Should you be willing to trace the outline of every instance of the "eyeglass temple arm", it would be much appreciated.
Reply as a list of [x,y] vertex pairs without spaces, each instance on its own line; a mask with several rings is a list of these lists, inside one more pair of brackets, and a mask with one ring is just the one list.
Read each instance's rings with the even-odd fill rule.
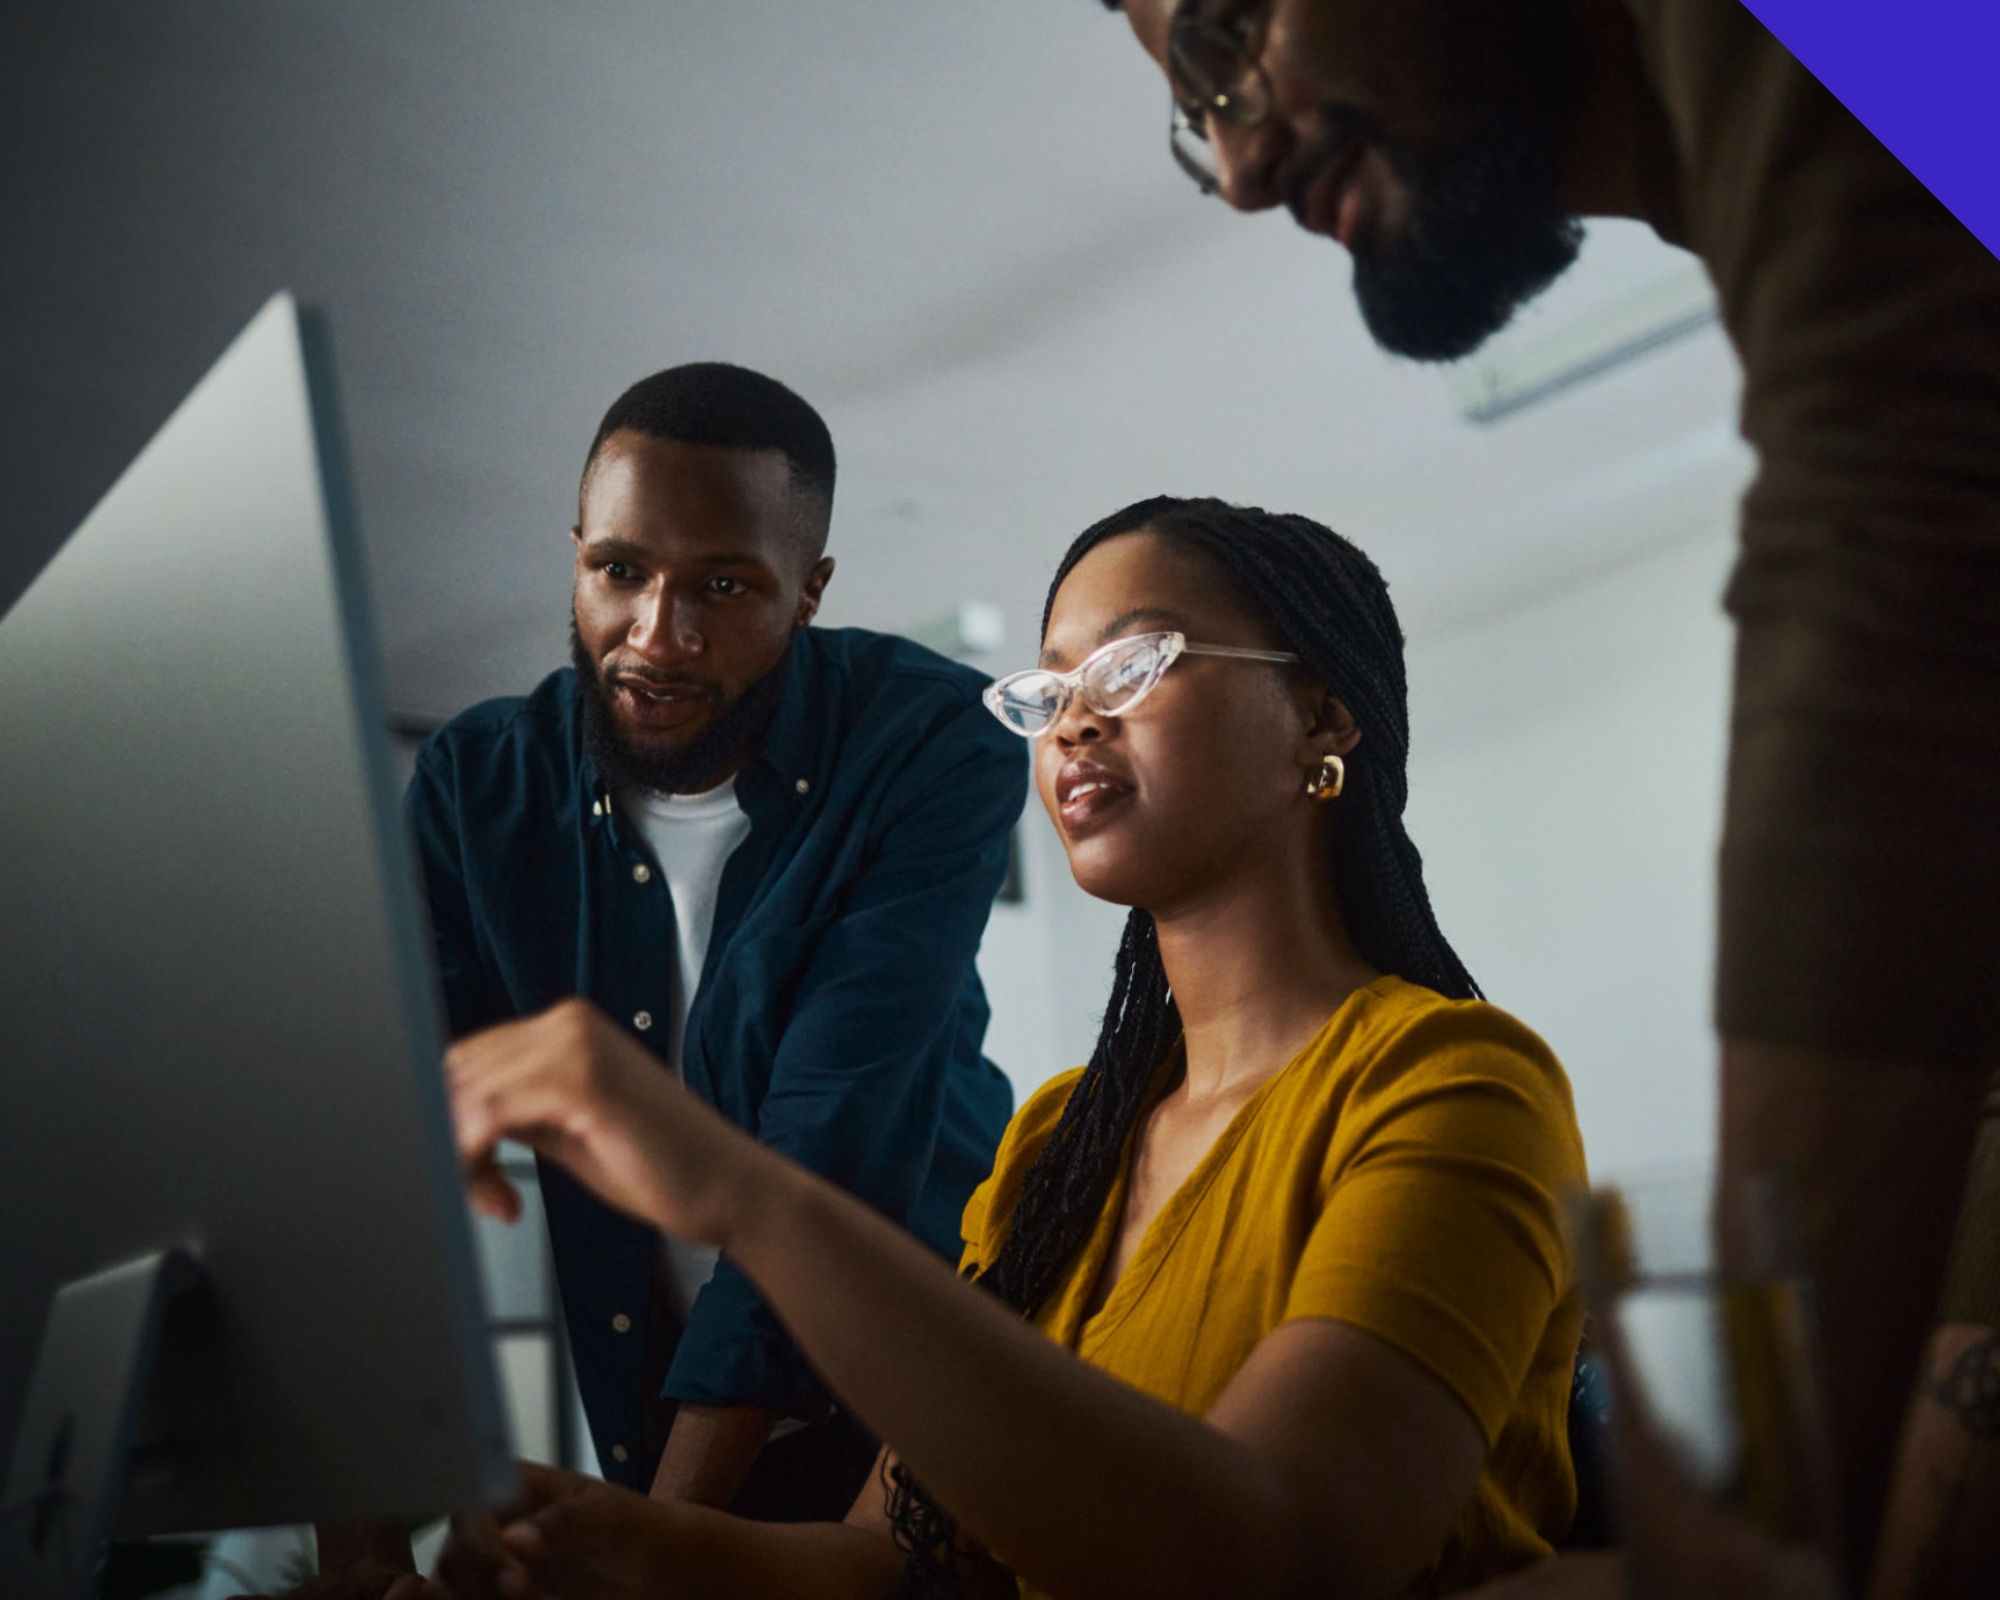
[[1216,656],[1281,663],[1298,663],[1301,658],[1293,652],[1275,652],[1244,648],[1186,643],[1182,648],[1183,654]]

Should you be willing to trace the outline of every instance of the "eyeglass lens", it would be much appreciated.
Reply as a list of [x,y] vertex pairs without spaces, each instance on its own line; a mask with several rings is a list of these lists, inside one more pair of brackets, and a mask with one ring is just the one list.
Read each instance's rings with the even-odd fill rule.
[[1175,87],[1177,100],[1189,110],[1195,130],[1205,133],[1205,119],[1211,116],[1244,127],[1263,120],[1270,111],[1270,89],[1258,59],[1261,46],[1261,5],[1182,5],[1169,32],[1169,76]]
[[1062,685],[1052,674],[1030,673],[996,686],[997,691],[988,701],[1005,722],[1019,732],[1029,735],[1041,731],[1053,717],[1061,703]]
[[1220,163],[1209,134],[1210,118],[1246,129],[1260,124],[1271,115],[1271,88],[1260,62],[1263,6],[1225,0],[1183,0],[1170,26],[1168,49],[1169,76],[1175,90],[1169,145],[1175,161],[1207,196],[1220,193]]
[[[1172,659],[1171,636],[1150,635],[1117,642],[1092,655],[1079,670],[1078,681],[1086,703],[1101,715],[1115,715],[1129,708],[1150,689]],[[1060,714],[1068,693],[1068,683],[1059,673],[1037,671],[1017,675],[997,685],[996,708],[1007,723],[1023,733],[1039,732]]]
[[1087,703],[1102,714],[1115,714],[1144,692],[1164,667],[1167,657],[1166,640],[1158,636],[1147,636],[1112,646],[1085,663],[1082,670],[1082,685]]

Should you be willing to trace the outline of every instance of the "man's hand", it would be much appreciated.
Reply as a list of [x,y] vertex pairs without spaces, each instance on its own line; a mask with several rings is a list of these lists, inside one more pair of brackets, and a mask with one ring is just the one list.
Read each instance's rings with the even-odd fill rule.
[[433,1584],[410,1570],[374,1564],[363,1564],[317,1577],[279,1597],[238,1595],[232,1600],[452,1600]]
[[508,1022],[461,1040],[450,1048],[445,1060],[460,1153],[474,1204],[484,1213],[509,1222],[519,1217],[520,1198],[499,1168],[495,1153],[501,1139],[515,1139],[558,1163],[608,1204],[678,1237],[723,1246],[739,1208],[787,1166],[675,1082],[645,1049],[588,1001],[571,999],[529,1018]]
[[373,1518],[315,1525],[318,1572],[324,1576],[336,1576],[350,1571],[385,1570],[399,1574],[415,1574],[416,1568],[409,1529],[404,1523],[391,1519]]
[[436,1572],[454,1600],[531,1600],[544,1594],[574,1600],[655,1600],[667,1590],[675,1522],[672,1509],[632,1492],[580,1474],[522,1462],[518,1498],[495,1512],[456,1517]]
[[444,1600],[442,1593],[417,1574],[407,1527],[393,1520],[372,1519],[321,1525],[315,1528],[319,1576],[289,1593],[284,1600]]

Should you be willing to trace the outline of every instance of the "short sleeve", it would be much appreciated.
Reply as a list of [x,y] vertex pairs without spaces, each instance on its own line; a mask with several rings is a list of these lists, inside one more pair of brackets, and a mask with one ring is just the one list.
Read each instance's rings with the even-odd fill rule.
[[1285,1310],[1285,1319],[1330,1318],[1366,1329],[1419,1361],[1459,1397],[1492,1447],[1514,1407],[1556,1309],[1571,1292],[1573,1272],[1561,1219],[1565,1193],[1584,1182],[1586,1172],[1567,1081],[1547,1047],[1530,1031],[1493,1007],[1470,1003],[1442,1007],[1417,1020],[1391,1043],[1358,1081],[1329,1155],[1324,1206],[1309,1235]]
[[958,1269],[962,1276],[974,1275],[986,1265],[992,1254],[988,1233],[988,1217],[998,1172],[992,1173],[977,1186],[969,1197],[962,1215],[961,1234],[963,1245]]

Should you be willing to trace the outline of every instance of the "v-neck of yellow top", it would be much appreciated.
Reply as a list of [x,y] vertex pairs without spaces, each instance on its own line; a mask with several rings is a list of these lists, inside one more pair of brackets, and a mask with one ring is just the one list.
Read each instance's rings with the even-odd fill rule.
[[[1382,978],[1353,990],[1285,1066],[1258,1087],[1151,1220],[1133,1254],[1097,1311],[1080,1316],[1075,1341],[1076,1354],[1084,1357],[1112,1335],[1156,1275],[1197,1207],[1280,1083],[1293,1073],[1301,1061],[1316,1054],[1323,1039]],[[1122,1223],[1136,1148],[1147,1119],[1174,1082],[1173,1065],[1185,1050],[1184,1037],[1167,1053],[1139,1111],[1121,1157],[1118,1172],[1088,1247],[1079,1277],[1087,1305]]]

